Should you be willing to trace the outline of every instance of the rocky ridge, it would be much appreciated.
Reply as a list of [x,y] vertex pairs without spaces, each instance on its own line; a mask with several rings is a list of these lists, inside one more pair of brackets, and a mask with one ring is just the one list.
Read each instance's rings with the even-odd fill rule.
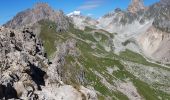
[[[41,42],[37,37],[32,30],[28,28],[24,28],[23,30],[15,30],[7,28],[1,27],[0,30],[0,47],[1,45],[0,54],[0,67],[1,72],[0,75],[0,99],[13,99],[11,98],[19,99],[23,99],[40,100],[44,99],[53,100],[68,100],[68,98],[72,98],[69,100],[81,100],[88,97],[89,99],[90,100],[94,100],[96,99],[96,95],[94,91],[90,89],[88,89],[82,86],[79,88],[80,90],[75,89],[75,88],[70,85],[66,85],[62,82],[61,75],[61,74],[56,72],[60,72],[59,63],[60,63],[64,62],[61,60],[57,62],[51,62],[47,59]],[[58,55],[59,58],[63,56],[62,53],[60,56]],[[66,47],[61,46],[64,48]]]

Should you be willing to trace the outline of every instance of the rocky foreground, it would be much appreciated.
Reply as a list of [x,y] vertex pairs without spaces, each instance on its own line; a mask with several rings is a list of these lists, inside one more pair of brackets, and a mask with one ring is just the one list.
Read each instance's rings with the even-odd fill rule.
[[66,85],[61,81],[61,77],[59,73],[57,72],[60,72],[59,66],[61,62],[50,62],[46,57],[43,46],[41,42],[31,29],[27,28],[25,28],[22,30],[14,30],[2,27],[0,29],[0,71],[1,69],[0,76],[0,99],[10,99],[15,98],[13,99],[35,100],[80,100],[84,100],[87,98],[91,100],[93,100],[97,99],[96,93],[94,92],[92,88],[88,89],[82,86],[81,85],[78,89],[70,85]]

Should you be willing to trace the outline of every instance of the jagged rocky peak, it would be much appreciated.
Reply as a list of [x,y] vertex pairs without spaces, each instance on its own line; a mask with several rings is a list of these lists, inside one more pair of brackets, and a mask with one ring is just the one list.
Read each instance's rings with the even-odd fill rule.
[[35,8],[50,8],[50,6],[46,3],[36,3],[34,7]]
[[40,16],[41,17],[47,17],[51,15],[53,12],[54,14],[54,10],[46,3],[39,3],[35,4],[35,5],[32,10],[34,14],[36,14]]
[[132,13],[135,13],[141,10],[144,10],[145,8],[143,1],[144,0],[132,0],[131,3],[128,8],[128,11]]
[[52,21],[56,23],[58,27],[57,27],[56,31],[65,31],[67,30],[69,26],[69,22],[67,18],[62,11],[58,10],[56,11],[51,8],[47,3],[37,3],[32,9],[28,9],[19,13],[11,20],[4,25],[6,27],[15,29],[16,28],[20,28],[24,26],[28,26],[28,25],[30,26],[36,23],[41,20],[48,20]]
[[160,0],[161,3],[165,5],[170,5],[170,0]]

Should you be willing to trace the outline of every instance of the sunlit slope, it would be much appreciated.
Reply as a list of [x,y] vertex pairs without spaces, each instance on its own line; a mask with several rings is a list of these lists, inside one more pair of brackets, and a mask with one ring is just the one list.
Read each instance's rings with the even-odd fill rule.
[[99,100],[105,100],[110,99],[117,100],[127,100],[131,99],[136,100],[144,99],[149,100],[166,100],[170,99],[170,69],[165,66],[152,62],[150,62],[141,55],[128,50],[122,52],[118,55],[114,54],[114,47],[113,43],[114,33],[110,33],[103,30],[99,30],[93,29],[86,27],[85,31],[79,30],[74,28],[71,23],[69,30],[61,32],[56,32],[56,27],[55,23],[46,20],[38,22],[41,27],[41,30],[39,35],[43,42],[45,49],[47,53],[48,57],[53,58],[54,54],[59,53],[58,49],[59,45],[68,41],[68,40],[72,40],[77,41],[73,51],[76,51],[76,54],[71,54],[69,53],[64,56],[64,63],[62,67],[63,73],[63,77],[65,77],[63,80],[65,83],[74,85],[78,89],[80,84],[87,86],[92,86],[97,91]]

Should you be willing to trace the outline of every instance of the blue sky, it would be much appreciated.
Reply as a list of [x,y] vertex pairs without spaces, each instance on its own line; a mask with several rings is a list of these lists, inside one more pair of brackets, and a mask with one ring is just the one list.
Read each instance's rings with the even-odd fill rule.
[[[0,7],[0,25],[1,25],[6,22],[12,18],[19,12],[24,10],[28,8],[30,8],[38,2],[45,2],[49,4],[49,5],[53,7],[51,8],[63,10],[65,14],[67,14],[71,12],[76,10],[80,10],[82,13],[82,14],[91,16],[95,18],[102,16],[107,13],[114,10],[114,9],[118,7],[122,9],[126,9],[129,4],[131,0],[1,0]],[[154,2],[158,2],[160,0],[144,0],[144,4],[147,6],[153,4]]]

